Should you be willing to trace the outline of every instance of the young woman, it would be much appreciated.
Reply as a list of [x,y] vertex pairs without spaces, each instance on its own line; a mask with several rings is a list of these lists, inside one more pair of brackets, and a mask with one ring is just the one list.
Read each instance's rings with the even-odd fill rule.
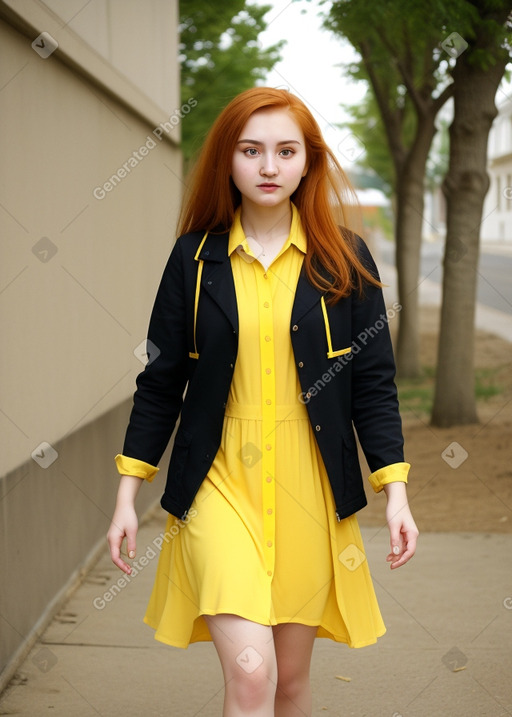
[[371,470],[370,484],[386,493],[391,568],[399,568],[414,555],[417,532],[406,498],[407,473],[394,376],[394,364],[381,287],[375,266],[363,240],[338,223],[335,215],[344,209],[340,191],[348,186],[341,168],[324,141],[312,115],[300,100],[283,89],[257,88],[241,93],[221,112],[204,145],[182,210],[179,235],[162,277],[148,330],[150,360],[139,377],[122,456],[115,457],[121,477],[117,502],[108,537],[113,562],[129,575],[131,568],[119,555],[125,537],[129,558],[135,557],[137,520],[133,502],[143,480],[151,480],[179,417],[162,505],[170,513],[145,621],[156,630],[156,639],[183,648],[196,641],[214,640],[225,678],[224,717],[311,716],[310,661],[315,637],[325,637],[357,647],[373,643],[385,632],[365,558],[356,512],[366,505],[354,427]]

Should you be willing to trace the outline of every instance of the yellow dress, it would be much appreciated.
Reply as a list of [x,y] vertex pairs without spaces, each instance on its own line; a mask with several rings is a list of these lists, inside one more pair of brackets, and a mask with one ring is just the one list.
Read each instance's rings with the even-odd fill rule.
[[186,525],[170,514],[153,588],[144,621],[156,630],[155,639],[177,647],[187,647],[191,642],[212,640],[204,616],[230,612],[265,625],[293,622],[318,627],[317,635],[358,647],[373,643],[385,630],[371,580],[356,515],[338,522],[329,482],[304,405],[299,401],[300,387],[294,360],[289,330],[294,294],[307,244],[295,206],[289,238],[267,271],[251,251],[237,215],[230,234],[229,249],[237,297],[239,320],[239,350],[226,411],[220,448],[193,502]]

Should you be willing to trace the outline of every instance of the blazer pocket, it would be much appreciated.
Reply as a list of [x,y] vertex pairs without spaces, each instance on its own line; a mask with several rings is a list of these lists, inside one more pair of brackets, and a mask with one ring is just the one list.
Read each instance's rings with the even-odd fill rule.
[[336,358],[336,357],[344,355],[351,352],[353,348],[349,347],[348,348],[344,348],[339,350],[331,350],[327,352],[327,357],[330,358]]
[[324,320],[326,335],[327,345],[328,349],[327,354],[327,358],[332,359],[346,354],[352,351],[352,347],[343,348],[338,350],[334,350],[332,344],[332,340],[329,321],[327,310],[324,298],[322,295],[321,300],[321,306]]
[[206,232],[199,246],[194,259],[198,262],[198,266],[196,278],[196,282],[194,306],[193,336],[194,347],[194,351],[189,352],[189,357],[193,359],[199,359],[199,354],[197,349],[196,334],[197,316],[200,293],[201,280],[204,261],[198,258],[208,235],[208,232]]

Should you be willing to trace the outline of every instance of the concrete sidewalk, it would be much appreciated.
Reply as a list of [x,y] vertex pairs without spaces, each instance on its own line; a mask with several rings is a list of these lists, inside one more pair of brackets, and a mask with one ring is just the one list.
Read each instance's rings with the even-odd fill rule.
[[[387,529],[367,528],[362,530],[368,559],[388,632],[375,646],[354,650],[326,639],[317,639],[312,662],[313,715],[384,717],[504,717],[512,714],[512,589],[511,574],[512,535],[462,534],[422,534],[418,555],[406,566],[392,573],[384,559],[388,551]],[[221,669],[212,643],[192,644],[186,651],[155,642],[152,629],[141,623],[157,564],[156,556],[121,590],[112,587],[122,575],[111,563],[106,547],[103,556],[36,644],[1,699],[0,715],[71,717],[148,717],[160,715],[186,717],[219,717],[222,713],[223,685]],[[155,539],[165,528],[165,514],[158,507],[139,528],[138,557],[153,553]]]

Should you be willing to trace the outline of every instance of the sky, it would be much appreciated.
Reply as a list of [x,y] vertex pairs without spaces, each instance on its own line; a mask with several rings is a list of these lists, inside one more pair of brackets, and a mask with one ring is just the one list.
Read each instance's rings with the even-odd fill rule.
[[334,125],[345,122],[350,116],[340,105],[356,103],[365,93],[364,84],[351,82],[337,64],[349,62],[357,57],[351,46],[322,29],[320,14],[328,11],[329,3],[320,4],[320,0],[253,0],[253,4],[271,4],[273,9],[264,16],[269,28],[259,36],[261,44],[265,48],[283,39],[287,41],[281,52],[283,59],[267,76],[266,84],[273,87],[284,87],[298,96],[306,103],[318,122],[326,141],[346,168],[361,155],[363,148],[348,129],[339,129]]

